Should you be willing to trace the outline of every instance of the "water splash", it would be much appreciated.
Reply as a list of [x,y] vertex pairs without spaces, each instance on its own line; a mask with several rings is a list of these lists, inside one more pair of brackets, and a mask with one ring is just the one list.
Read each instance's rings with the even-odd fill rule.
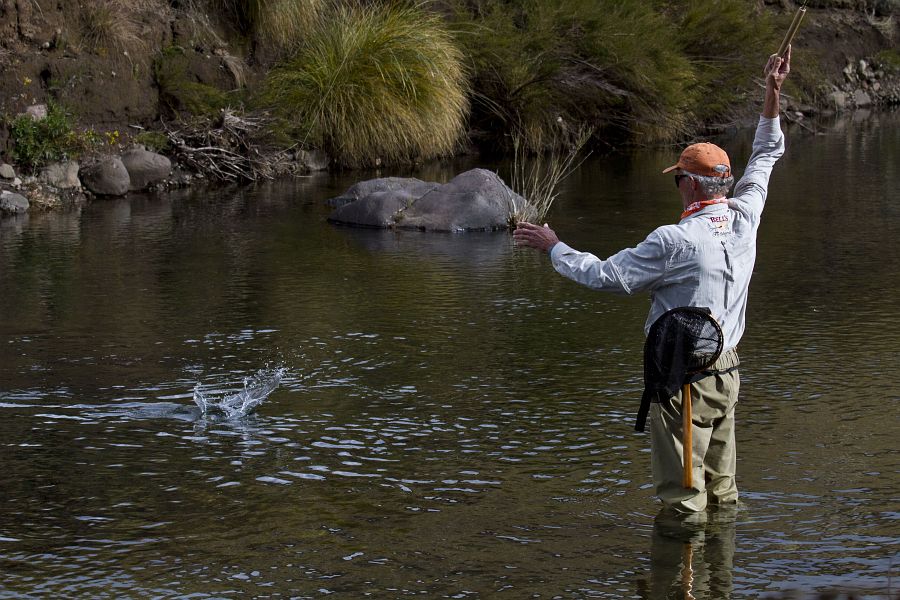
[[216,414],[228,419],[237,419],[248,415],[268,397],[279,385],[286,372],[284,366],[274,369],[262,369],[252,376],[244,378],[242,390],[236,393],[227,395],[220,399],[209,396],[202,391],[201,384],[197,384],[194,389],[193,400],[200,409],[203,416]]

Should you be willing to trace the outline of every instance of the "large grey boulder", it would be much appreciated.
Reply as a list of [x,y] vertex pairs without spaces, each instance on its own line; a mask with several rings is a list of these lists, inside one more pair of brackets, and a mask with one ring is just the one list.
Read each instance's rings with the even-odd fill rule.
[[172,167],[171,162],[168,158],[160,154],[141,148],[134,148],[123,153],[121,160],[127,171],[130,179],[130,190],[142,190],[154,184],[166,180],[170,174]]
[[459,175],[445,185],[406,178],[382,178],[360,182],[329,202],[338,207],[329,218],[332,222],[373,227],[393,227],[431,231],[485,231],[507,229],[513,213],[520,212],[527,206],[527,202],[512,190],[493,172],[482,169],[473,169]]
[[[356,201],[344,204],[333,211],[329,218],[331,222],[361,226],[385,228],[393,226],[397,215],[401,211],[408,208],[422,196],[422,187],[416,186],[409,188],[379,191],[367,195]],[[425,194],[441,186],[436,183],[432,183]]]
[[415,197],[419,197],[432,190],[437,184],[429,182],[425,182],[415,178],[388,177],[367,180],[354,184],[339,196],[328,200],[329,205],[337,207],[350,203],[380,192],[401,191]]
[[130,176],[120,157],[110,156],[101,159],[91,164],[82,167],[79,173],[84,186],[92,192],[99,195],[105,195],[120,196],[126,194],[130,186]]
[[30,205],[29,201],[22,195],[4,190],[0,193],[0,214],[12,214],[23,213],[27,211]]
[[0,166],[0,178],[11,180],[16,179],[15,169],[10,165],[3,162]]
[[525,207],[526,201],[507,186],[497,174],[484,169],[474,169],[463,173],[418,200],[410,208],[398,214],[397,227],[419,229],[429,231],[488,231],[508,228],[513,214]]
[[39,175],[38,179],[43,183],[47,184],[60,189],[81,189],[81,184],[79,177],[79,163],[75,161],[67,161],[69,162],[54,163],[44,168]]

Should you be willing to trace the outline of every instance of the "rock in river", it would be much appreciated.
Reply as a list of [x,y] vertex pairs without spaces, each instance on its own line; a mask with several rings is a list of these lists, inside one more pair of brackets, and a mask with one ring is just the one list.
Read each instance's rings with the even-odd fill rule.
[[392,227],[433,231],[488,231],[508,228],[512,214],[526,205],[526,201],[507,186],[496,173],[483,169],[475,169],[462,173],[445,185],[408,178],[384,178],[364,181],[354,185],[343,194],[328,202],[338,207],[329,218],[332,222],[371,227]]
[[392,227],[395,223],[395,216],[422,197],[441,185],[437,183],[431,183],[412,178],[400,178],[392,177],[365,181],[355,184],[340,196],[329,201],[336,207],[328,219],[332,222],[359,226],[385,228]]

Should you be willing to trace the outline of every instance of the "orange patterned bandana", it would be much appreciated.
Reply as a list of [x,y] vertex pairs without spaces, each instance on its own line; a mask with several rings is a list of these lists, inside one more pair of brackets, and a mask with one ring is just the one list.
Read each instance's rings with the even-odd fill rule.
[[681,215],[680,219],[682,219],[701,210],[707,206],[718,204],[727,203],[728,199],[723,197],[714,199],[695,202],[689,205]]

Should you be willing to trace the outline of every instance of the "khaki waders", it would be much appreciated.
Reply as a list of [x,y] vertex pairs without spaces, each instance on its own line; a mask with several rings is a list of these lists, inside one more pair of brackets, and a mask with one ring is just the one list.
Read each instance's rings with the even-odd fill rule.
[[716,373],[691,384],[692,407],[693,467],[693,485],[690,490],[682,486],[683,467],[682,438],[681,391],[665,401],[651,404],[650,415],[652,473],[657,494],[664,504],[682,512],[702,512],[709,502],[721,504],[736,503],[738,496],[736,481],[735,416],[740,380],[737,368],[739,360],[735,349],[723,353],[713,367]]

